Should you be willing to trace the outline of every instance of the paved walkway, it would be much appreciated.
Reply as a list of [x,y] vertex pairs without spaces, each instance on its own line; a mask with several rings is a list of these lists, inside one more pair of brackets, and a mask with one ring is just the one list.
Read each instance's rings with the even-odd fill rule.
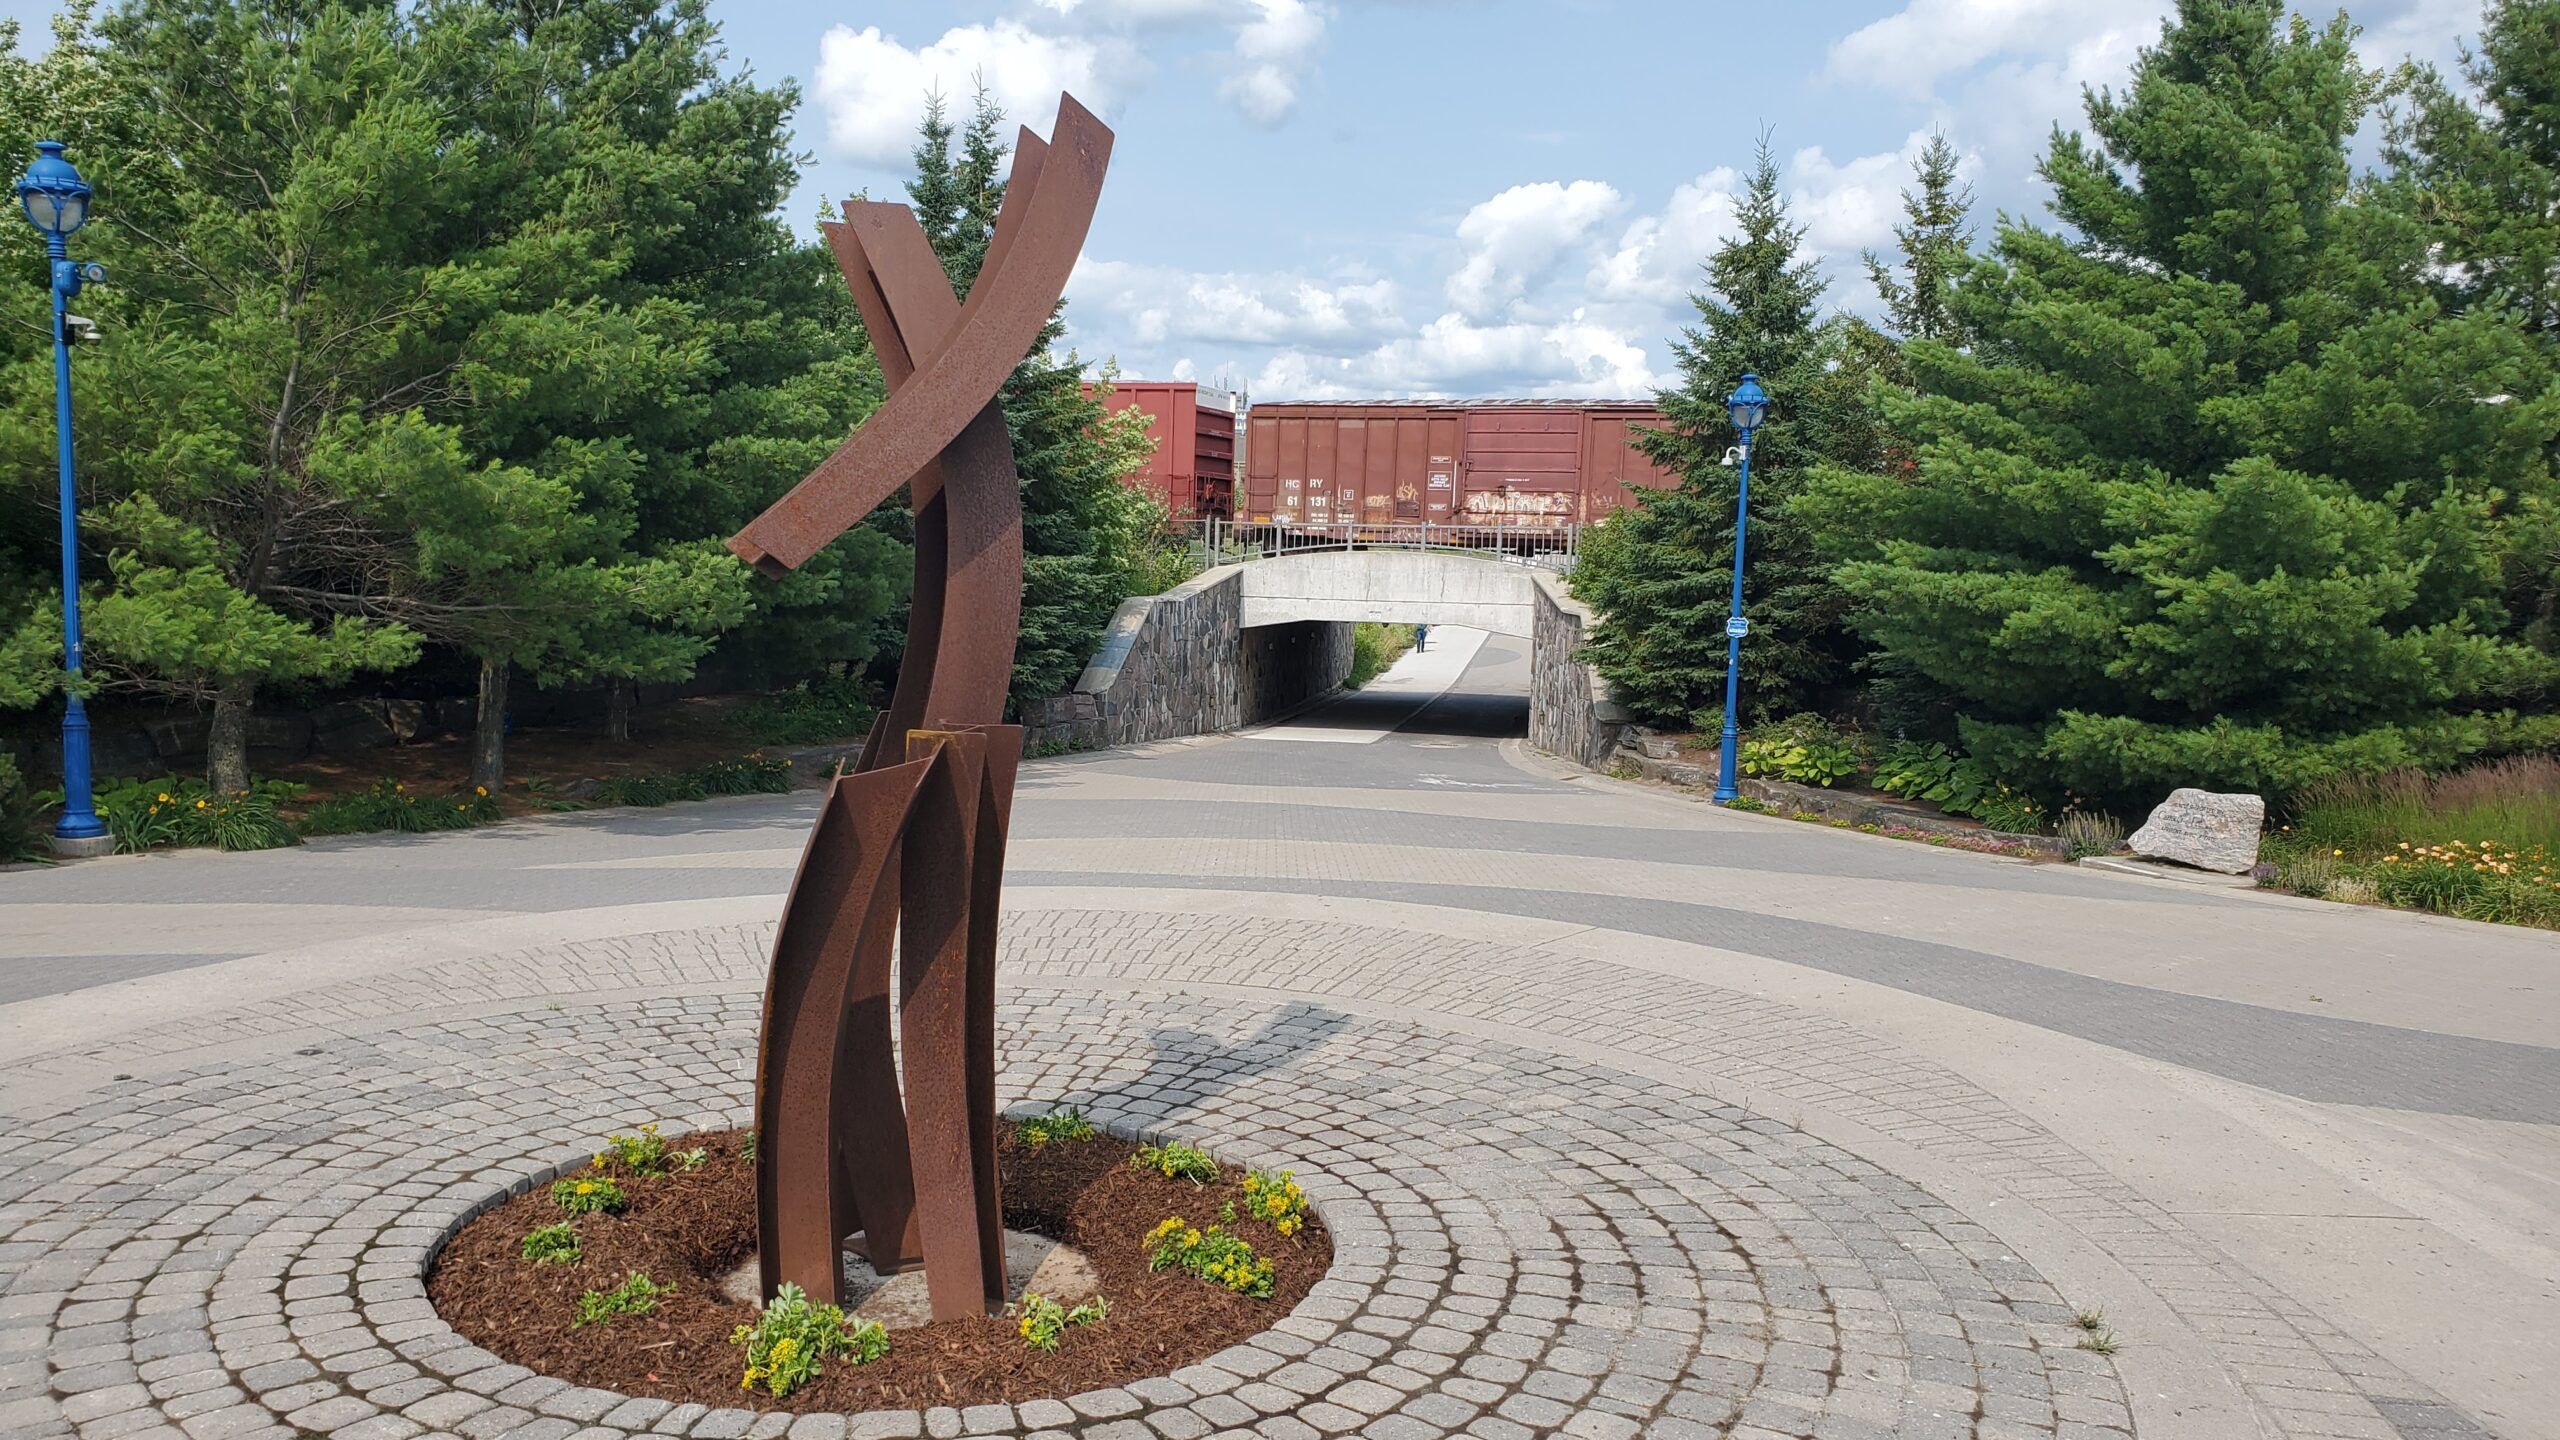
[[[1296,1166],[1345,1240],[1335,1275],[1274,1333],[1166,1381],[1015,1412],[873,1417],[854,1433],[1266,1433],[1854,1436],[2560,1436],[2547,1340],[2560,1330],[2560,946],[2544,935],[2006,862],[1742,815],[1568,771],[1522,752],[1519,647],[1438,632],[1433,657],[1291,729],[1029,766],[1008,887],[1004,1090]],[[444,1230],[490,1196],[644,1118],[730,1124],[743,1115],[762,951],[810,804],[792,795],[236,857],[187,853],[0,876],[0,1435],[466,1434],[738,1433],[753,1419],[556,1387],[463,1346],[421,1304],[418,1268]],[[2122,1347],[2112,1358],[2075,1347],[2074,1312],[2100,1308]]]

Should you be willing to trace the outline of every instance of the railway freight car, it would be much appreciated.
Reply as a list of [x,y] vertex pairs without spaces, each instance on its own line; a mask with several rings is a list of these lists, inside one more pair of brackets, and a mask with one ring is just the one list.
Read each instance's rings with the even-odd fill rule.
[[1470,400],[1451,402],[1343,402],[1253,405],[1248,414],[1247,464],[1237,519],[1332,532],[1424,524],[1517,532],[1566,531],[1630,504],[1634,491],[1677,483],[1634,448],[1635,431],[1667,424],[1659,410],[1644,401]]
[[1115,382],[1102,400],[1109,411],[1138,410],[1148,415],[1157,447],[1144,466],[1126,479],[1164,503],[1175,521],[1234,518],[1236,421],[1231,397],[1224,391],[1202,392],[1195,382]]

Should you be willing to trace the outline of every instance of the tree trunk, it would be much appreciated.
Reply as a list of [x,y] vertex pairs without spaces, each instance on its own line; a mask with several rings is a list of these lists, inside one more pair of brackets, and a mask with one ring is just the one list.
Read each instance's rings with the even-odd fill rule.
[[224,683],[217,691],[207,739],[207,784],[220,795],[240,792],[249,789],[248,739],[257,685],[255,679],[240,679]]
[[618,743],[627,743],[631,738],[631,723],[636,700],[636,682],[630,679],[617,678],[608,681],[606,726],[609,740]]
[[471,782],[495,795],[502,789],[504,776],[504,734],[510,675],[505,662],[484,658],[480,668],[471,759]]

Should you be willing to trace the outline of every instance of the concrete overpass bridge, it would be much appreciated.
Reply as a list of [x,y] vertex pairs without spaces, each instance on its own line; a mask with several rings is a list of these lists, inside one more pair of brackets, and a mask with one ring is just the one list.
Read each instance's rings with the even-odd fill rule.
[[1498,544],[1453,544],[1445,526],[1427,542],[1327,539],[1295,533],[1237,546],[1227,534],[1212,537],[1211,553],[1228,561],[1165,593],[1125,601],[1074,690],[1026,713],[1030,742],[1088,749],[1230,730],[1262,723],[1340,688],[1351,664],[1353,626],[1360,622],[1420,624],[1477,630],[1523,641],[1529,658],[1526,734],[1540,749],[1597,765],[1613,750],[1626,720],[1577,656],[1590,616],[1564,589],[1559,572],[1570,559],[1573,532],[1501,533]]
[[1281,552],[1240,563],[1241,625],[1246,628],[1309,622],[1371,622],[1459,626],[1532,640],[1538,575],[1552,572],[1523,557],[1469,549],[1333,548]]

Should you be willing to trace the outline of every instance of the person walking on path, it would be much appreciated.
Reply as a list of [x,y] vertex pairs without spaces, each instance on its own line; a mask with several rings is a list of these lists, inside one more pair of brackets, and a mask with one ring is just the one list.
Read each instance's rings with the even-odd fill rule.
[[1428,624],[1417,624],[1415,628],[1414,649],[1417,653],[1424,652],[1427,648]]

